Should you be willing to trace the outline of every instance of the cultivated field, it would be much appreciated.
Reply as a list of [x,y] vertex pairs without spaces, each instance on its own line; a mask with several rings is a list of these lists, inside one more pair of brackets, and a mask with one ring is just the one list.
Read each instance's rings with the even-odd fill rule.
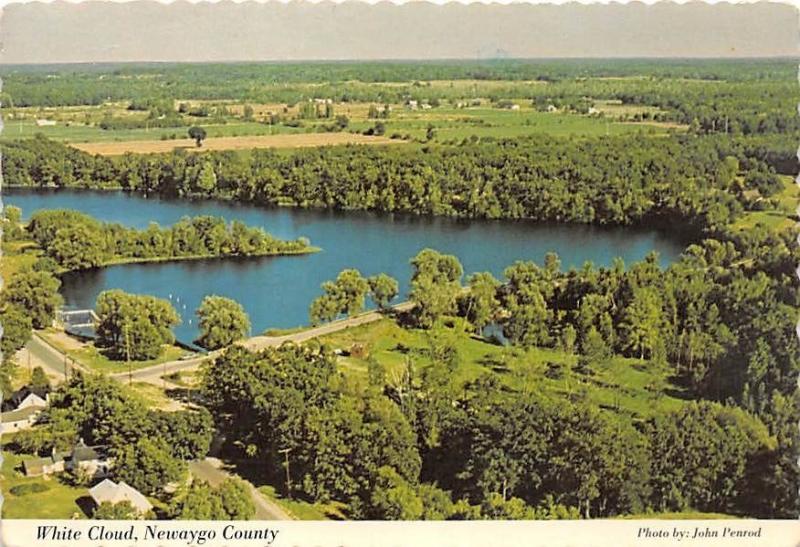
[[203,141],[202,147],[197,147],[194,141],[190,139],[133,141],[123,142],[85,143],[74,144],[75,147],[87,153],[111,156],[129,153],[161,153],[170,152],[176,149],[183,149],[187,151],[232,150],[267,148],[295,148],[328,146],[350,144],[375,145],[399,143],[403,141],[381,137],[347,133],[311,133],[309,134],[297,134],[210,138]]

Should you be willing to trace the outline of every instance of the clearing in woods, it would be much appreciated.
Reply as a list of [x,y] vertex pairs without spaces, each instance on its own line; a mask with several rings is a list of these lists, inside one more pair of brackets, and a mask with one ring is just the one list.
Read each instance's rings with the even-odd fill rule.
[[295,148],[350,144],[374,145],[403,143],[402,140],[348,133],[309,133],[305,134],[295,134],[206,138],[201,147],[197,147],[194,140],[190,139],[84,143],[73,143],[74,147],[89,153],[111,156],[129,153],[164,153],[179,149],[201,152],[211,150],[235,150],[261,148]]

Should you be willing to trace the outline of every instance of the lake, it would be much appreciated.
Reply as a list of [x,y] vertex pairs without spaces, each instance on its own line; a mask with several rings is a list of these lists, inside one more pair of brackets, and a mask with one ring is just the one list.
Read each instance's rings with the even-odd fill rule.
[[579,267],[587,260],[599,265],[610,265],[614,257],[621,257],[628,263],[644,258],[652,249],[659,252],[662,265],[675,261],[688,242],[682,235],[644,227],[604,227],[512,221],[461,220],[412,216],[270,207],[209,200],[164,199],[117,192],[5,188],[2,202],[22,208],[24,219],[39,208],[63,208],[81,211],[102,220],[144,229],[151,221],[167,227],[184,216],[213,215],[264,228],[268,232],[285,240],[305,236],[322,252],[301,256],[215,259],[166,263],[121,265],[63,275],[62,291],[68,308],[92,308],[99,292],[112,288],[170,299],[184,320],[175,330],[178,340],[189,342],[197,336],[195,311],[205,295],[217,294],[238,300],[250,315],[254,335],[268,328],[288,328],[308,324],[308,304],[321,293],[320,283],[333,278],[344,268],[356,268],[365,276],[386,272],[400,281],[402,298],[406,296],[411,272],[409,259],[426,246],[459,257],[466,273],[489,271],[500,278],[505,267],[518,260],[533,260],[542,265],[546,252],[557,252],[564,268]]

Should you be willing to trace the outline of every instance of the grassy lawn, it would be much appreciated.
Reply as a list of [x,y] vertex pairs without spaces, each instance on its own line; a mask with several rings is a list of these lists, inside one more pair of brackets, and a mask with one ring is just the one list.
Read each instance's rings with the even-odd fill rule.
[[[449,328],[446,335],[455,343],[462,363],[456,372],[455,382],[462,384],[487,373],[496,373],[508,387],[523,390],[534,390],[554,398],[582,399],[593,406],[630,418],[643,418],[677,409],[684,403],[681,388],[671,383],[668,369],[647,361],[617,357],[602,365],[598,365],[590,374],[582,374],[573,370],[578,358],[558,350],[542,348],[521,349],[501,346]],[[377,322],[342,331],[320,338],[333,347],[348,350],[355,343],[363,344],[369,351],[369,355],[385,365],[387,380],[391,383],[409,358],[418,370],[431,364],[426,352],[429,345],[429,333],[418,329],[404,329],[388,318]],[[367,359],[350,356],[340,357],[339,366],[343,373],[367,381]]]
[[[21,471],[16,470],[23,460],[33,456],[21,456],[4,450],[2,467],[0,471],[0,486],[3,492],[4,500],[2,508],[2,517],[10,519],[21,518],[60,519],[85,518],[86,516],[76,502],[80,498],[88,495],[87,489],[68,486],[53,477],[45,478],[41,477],[25,478]],[[43,484],[47,486],[47,491],[19,495],[15,495],[11,492],[11,488],[24,484]]]
[[760,223],[774,230],[782,230],[789,229],[797,223],[796,218],[796,210],[800,202],[800,189],[791,177],[782,175],[781,179],[784,185],[784,190],[773,196],[778,199],[778,207],[770,210],[747,212],[734,223],[734,227],[740,230],[746,230],[751,229]]
[[[128,372],[129,364],[124,360],[112,360],[90,342],[83,343],[72,337],[68,338],[71,343],[68,347],[62,339],[61,332],[54,329],[47,329],[39,332],[44,339],[61,352],[66,354],[80,364],[94,372],[111,373]],[[130,363],[130,371],[176,360],[188,352],[177,345],[164,345],[160,356],[156,359],[140,361],[134,359]]]
[[[88,344],[84,348],[75,350],[68,350],[67,354],[74,359],[88,368],[96,372],[111,373],[128,372],[129,366],[127,362],[123,360],[112,360],[106,356],[92,344]],[[176,360],[186,353],[186,350],[177,346],[164,346],[162,353],[157,359],[140,361],[132,360],[130,363],[130,369],[135,370]]]
[[31,241],[15,241],[11,242],[3,242],[2,247],[3,255],[0,261],[0,274],[6,282],[14,275],[23,268],[32,266],[38,259],[41,254],[41,250]]
[[337,520],[345,518],[339,507],[336,503],[323,504],[321,503],[311,503],[304,501],[294,499],[290,500],[281,496],[273,486],[270,485],[258,486],[258,491],[266,497],[274,502],[292,516],[299,520],[317,521],[322,520]]

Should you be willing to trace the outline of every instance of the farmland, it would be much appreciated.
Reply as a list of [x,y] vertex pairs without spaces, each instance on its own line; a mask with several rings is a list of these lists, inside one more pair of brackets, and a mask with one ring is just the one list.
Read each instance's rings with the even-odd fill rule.
[[131,153],[162,153],[183,150],[191,152],[202,152],[210,150],[244,150],[264,148],[297,148],[351,144],[366,145],[389,144],[401,142],[382,137],[347,133],[311,133],[308,134],[252,136],[244,137],[225,137],[211,138],[204,141],[201,147],[196,146],[195,142],[189,139],[83,143],[74,145],[78,149],[89,153],[110,156]]
[[[57,401],[67,428],[126,449],[168,432],[186,433],[152,408],[168,409],[176,390],[204,409],[190,410],[206,441],[156,447],[161,461],[203,458],[214,427],[226,437],[217,455],[247,477],[253,468],[263,495],[288,504],[298,518],[397,519],[542,519],[666,514],[786,518],[796,515],[796,379],[798,370],[796,264],[796,143],[799,133],[790,63],[781,61],[624,61],[314,64],[285,66],[258,64],[9,69],[3,171],[14,212],[10,294],[6,314],[25,328],[26,312],[37,312],[27,329],[46,330],[61,292],[68,304],[96,310],[116,349],[106,355],[89,346],[62,349],[102,375],[72,378]],[[172,332],[216,352],[189,376],[155,365],[150,385],[131,386],[151,409],[135,415],[124,402],[129,388],[102,376],[124,377],[123,348],[144,356],[130,368],[181,358],[179,349],[163,344]],[[255,260],[243,253],[244,219],[320,245],[324,251],[296,259]],[[23,215],[46,206],[101,215],[108,229],[90,222],[57,224],[45,253],[23,252]],[[139,256],[154,248],[171,255],[198,247],[217,250],[215,261],[106,268],[98,247],[111,256]],[[255,333],[308,324],[325,324],[326,335],[291,345],[272,341],[259,352],[240,342]],[[374,308],[374,322],[334,332],[327,323]],[[163,232],[157,225],[198,211],[197,229]],[[207,220],[214,211],[237,224],[235,241]],[[52,261],[97,266],[52,279]],[[200,317],[200,325],[175,320],[177,301]],[[156,329],[135,321],[147,311]]]

